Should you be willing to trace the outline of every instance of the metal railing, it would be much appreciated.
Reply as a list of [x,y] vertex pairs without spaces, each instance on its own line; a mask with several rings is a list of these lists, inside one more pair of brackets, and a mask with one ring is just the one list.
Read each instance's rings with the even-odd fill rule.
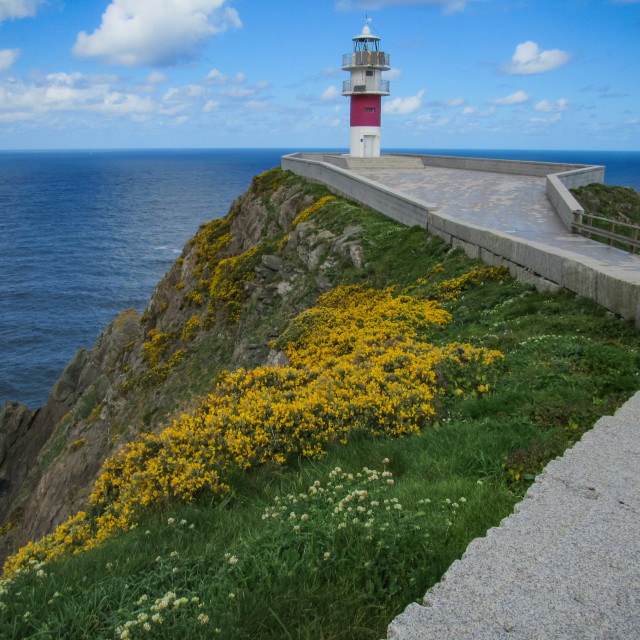
[[365,66],[390,67],[390,55],[380,51],[357,51],[352,53],[343,55],[342,62],[342,67]]
[[615,241],[617,247],[633,253],[637,251],[640,253],[640,225],[629,223],[620,222],[589,213],[585,213],[575,212],[574,217],[573,228],[574,232],[587,237],[601,241],[600,238],[604,239],[609,246],[614,246]]
[[342,93],[383,93],[388,94],[390,91],[390,81],[386,80],[382,80],[379,86],[375,86],[372,82],[370,85],[362,84],[356,84],[352,85],[350,81],[343,81],[343,86]]

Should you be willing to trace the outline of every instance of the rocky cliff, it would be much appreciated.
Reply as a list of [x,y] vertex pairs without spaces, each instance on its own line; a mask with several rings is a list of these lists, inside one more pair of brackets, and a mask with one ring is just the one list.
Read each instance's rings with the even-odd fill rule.
[[339,266],[362,268],[361,228],[353,224],[320,231],[306,217],[323,206],[331,197],[324,187],[310,185],[276,168],[255,178],[249,189],[233,203],[227,217],[204,224],[156,288],[142,316],[134,310],[123,311],[98,338],[92,350],[79,349],[53,387],[45,407],[34,410],[16,403],[5,403],[0,414],[0,556],[4,557],[26,543],[48,533],[84,505],[105,459],[145,431],[157,431],[211,390],[212,381],[224,370],[282,361],[287,356],[272,349],[270,344],[289,320],[332,286],[331,276]]

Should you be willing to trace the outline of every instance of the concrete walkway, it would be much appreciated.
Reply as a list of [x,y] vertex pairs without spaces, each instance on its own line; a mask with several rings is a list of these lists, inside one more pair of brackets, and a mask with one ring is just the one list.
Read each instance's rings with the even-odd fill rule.
[[388,640],[569,640],[595,639],[637,640],[640,636],[640,472],[640,396],[639,392],[611,417],[604,417],[564,456],[549,463],[512,514],[484,537],[473,540],[460,561],[454,562],[441,581],[426,593],[423,606],[412,603],[388,628]]
[[640,283],[640,255],[634,255],[569,232],[564,226],[545,194],[545,178],[480,171],[434,167],[427,167],[415,169],[351,169],[352,172],[425,202],[437,205],[439,211],[460,221],[509,234],[527,240],[573,253],[597,262],[609,271],[613,268],[628,282]]

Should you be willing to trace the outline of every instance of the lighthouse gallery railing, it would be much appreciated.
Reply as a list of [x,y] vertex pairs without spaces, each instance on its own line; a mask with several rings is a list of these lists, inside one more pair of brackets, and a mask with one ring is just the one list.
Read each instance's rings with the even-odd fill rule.
[[388,94],[390,90],[390,81],[386,80],[382,80],[379,86],[376,86],[364,84],[356,84],[352,85],[350,81],[343,81],[343,93],[383,93]]
[[357,51],[352,53],[343,55],[342,67],[363,66],[390,67],[390,55],[380,51]]

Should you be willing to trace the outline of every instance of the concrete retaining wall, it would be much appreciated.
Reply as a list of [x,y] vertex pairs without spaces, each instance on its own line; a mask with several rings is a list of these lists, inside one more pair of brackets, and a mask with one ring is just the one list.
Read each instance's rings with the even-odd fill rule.
[[[406,225],[418,225],[455,246],[463,248],[470,257],[479,258],[490,264],[503,264],[509,268],[512,277],[545,290],[562,287],[593,300],[622,317],[636,320],[636,324],[640,329],[640,284],[625,280],[624,275],[600,262],[546,245],[525,240],[497,231],[461,222],[440,212],[435,204],[428,204],[351,172],[332,163],[317,160],[318,156],[336,158],[327,154],[293,154],[282,158],[282,168],[293,172],[309,180],[324,184],[335,193],[370,207]],[[567,179],[583,180],[589,173],[576,174]],[[558,177],[559,185],[555,184],[556,191],[567,188]],[[572,165],[571,173],[588,167]],[[540,163],[548,167],[550,163]]]
[[566,186],[572,188],[593,182],[602,182],[604,178],[604,167],[591,165],[526,161],[448,156],[413,154],[386,154],[377,158],[352,158],[345,154],[339,154],[311,152],[292,154],[288,157],[326,162],[345,168],[400,168],[404,166],[413,166],[417,160],[423,166],[438,167],[465,170],[471,170],[537,177],[544,177],[550,174],[561,173],[565,175],[573,174],[582,176],[583,182]]
[[281,162],[282,168],[293,172],[313,182],[318,182],[326,185],[336,194],[356,201],[383,213],[391,218],[409,226],[419,225],[426,228],[426,213],[432,208],[436,207],[402,194],[381,185],[362,176],[358,176],[345,169],[331,163],[297,157],[305,154],[294,154],[290,156],[283,156]]
[[584,209],[568,190],[596,182],[600,183],[604,181],[605,166],[589,166],[587,167],[550,174],[546,176],[546,193],[567,230],[572,231],[576,213],[584,214]]
[[425,166],[439,167],[456,169],[471,170],[538,177],[543,177],[551,173],[565,172],[590,168],[586,165],[580,165],[561,163],[550,163],[527,161],[458,157],[452,156],[419,156]]

